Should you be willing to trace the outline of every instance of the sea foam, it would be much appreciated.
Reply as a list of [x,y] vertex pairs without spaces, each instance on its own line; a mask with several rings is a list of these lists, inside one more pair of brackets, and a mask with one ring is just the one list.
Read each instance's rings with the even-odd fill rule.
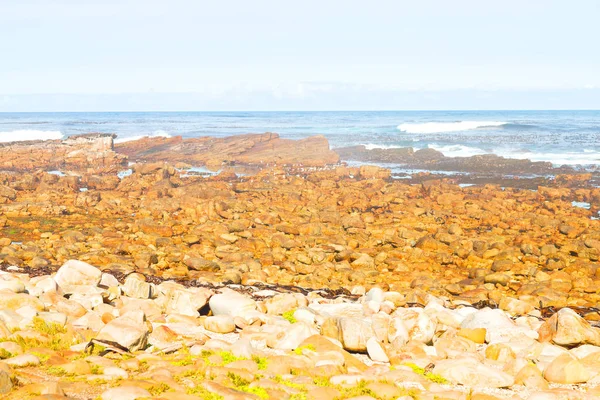
[[467,146],[458,144],[445,145],[429,144],[428,147],[429,148],[439,151],[447,157],[469,157],[477,155],[488,154],[492,151],[487,151],[483,149],[476,147]]
[[122,143],[126,142],[133,141],[149,137],[159,137],[170,138],[171,136],[168,132],[161,130],[157,130],[150,134],[141,135],[129,136],[115,139],[113,143]]
[[397,129],[407,133],[423,133],[421,134],[435,133],[452,132],[470,130],[486,127],[498,127],[509,124],[508,122],[494,121],[458,121],[456,122],[438,122],[416,123],[406,123],[398,125]]
[[7,142],[22,141],[45,140],[54,140],[63,138],[63,134],[59,131],[51,131],[29,130],[13,130],[15,131],[4,132],[0,132],[0,142],[6,143]]

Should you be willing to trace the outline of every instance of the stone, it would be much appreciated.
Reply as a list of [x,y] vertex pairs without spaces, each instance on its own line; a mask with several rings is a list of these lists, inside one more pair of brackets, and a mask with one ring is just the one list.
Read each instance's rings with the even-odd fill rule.
[[421,342],[427,344],[431,342],[435,333],[437,324],[430,316],[422,311],[422,309],[398,309],[392,316],[402,319],[403,323],[407,330],[409,339]]
[[217,294],[211,297],[209,301],[209,305],[213,315],[225,315],[233,317],[239,316],[244,317],[245,314],[256,309],[257,306],[255,301],[249,297],[243,295],[233,291],[228,291],[228,292]]
[[13,386],[12,379],[11,381],[10,375],[7,371],[0,369],[0,394],[6,394],[10,392],[12,390]]
[[146,398],[151,398],[152,396],[148,391],[140,387],[136,386],[123,385],[121,386],[109,389],[102,393],[101,398],[103,400],[134,400]]
[[468,315],[461,324],[461,328],[465,329],[474,329],[481,328],[486,329],[486,343],[499,343],[508,341],[512,338],[517,338],[523,335],[536,339],[538,335],[535,331],[524,327],[518,326],[508,317],[504,311],[497,309],[484,308],[476,311]]
[[0,275],[0,292],[4,289],[9,290],[15,293],[21,293],[25,292],[25,285],[18,279],[7,274],[5,275]]
[[109,343],[116,343],[132,352],[139,350],[144,349],[147,343],[149,332],[148,326],[146,324],[146,318],[143,311],[129,311],[123,315],[107,323],[98,333],[96,339],[100,341],[105,341]]
[[512,376],[497,369],[482,364],[471,358],[460,358],[449,360],[441,360],[436,363],[432,373],[440,375],[452,383],[460,384],[469,387],[502,388],[513,386],[514,380]]
[[591,377],[589,372],[583,364],[570,354],[562,354],[555,358],[546,368],[543,375],[546,380],[552,383],[569,384],[584,383],[588,381]]
[[204,326],[207,330],[218,333],[224,334],[234,332],[236,328],[236,326],[232,317],[227,315],[216,315],[207,317],[204,322]]
[[54,277],[54,279],[59,287],[66,293],[72,293],[74,286],[87,285],[96,286],[100,283],[102,272],[97,268],[85,262],[76,260],[69,260],[61,266]]
[[315,328],[302,322],[298,322],[283,330],[267,340],[267,345],[272,348],[282,350],[292,350],[300,347],[302,342],[303,342],[308,338],[320,333]]
[[568,347],[572,347],[584,344],[590,344],[596,346],[600,346],[600,328],[593,328],[590,323],[581,317],[575,312],[568,308],[563,308],[549,318],[538,330],[540,341],[545,342],[550,341],[558,345]]
[[476,343],[481,344],[485,343],[485,340],[487,332],[486,328],[472,328],[474,329],[466,328],[458,330],[457,335],[470,340]]
[[371,338],[375,336],[370,320],[363,319],[343,317],[338,319],[337,318],[338,335],[337,339],[342,343],[344,349],[348,351],[365,353],[367,350],[367,341]]
[[14,367],[18,367],[35,366],[40,364],[40,359],[36,356],[32,354],[22,354],[3,361],[7,364]]
[[385,363],[389,363],[389,359],[382,346],[375,337],[372,337],[367,340],[366,349],[367,347],[367,352],[370,358],[374,361]]
[[145,281],[144,277],[137,274],[131,274],[126,278],[123,286],[122,287],[123,292],[126,296],[136,298],[142,299],[146,299],[151,298],[152,294],[152,288],[150,284]]
[[211,290],[202,288],[186,288],[181,285],[170,282],[164,282],[157,286],[159,293],[156,303],[161,305],[165,312],[169,314],[175,313],[195,317],[199,317],[199,310],[205,307],[213,293]]
[[543,377],[542,373],[536,365],[531,364],[527,364],[519,371],[515,377],[515,385],[522,385],[529,388],[541,390],[546,390],[548,387],[548,383]]

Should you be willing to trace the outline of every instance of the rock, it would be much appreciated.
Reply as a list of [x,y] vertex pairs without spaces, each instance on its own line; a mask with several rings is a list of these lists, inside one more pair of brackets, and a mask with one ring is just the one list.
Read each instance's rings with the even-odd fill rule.
[[218,315],[216,316],[210,316],[206,318],[204,322],[204,326],[207,330],[218,333],[224,334],[234,332],[236,328],[234,321],[232,317],[227,315]]
[[8,372],[4,370],[0,369],[0,394],[5,394],[9,393],[12,389],[13,386],[12,381]]
[[334,352],[340,354],[344,360],[344,364],[349,370],[362,371],[366,371],[367,366],[357,358],[339,346],[335,344],[330,340],[318,334],[310,337],[300,343],[299,347],[309,347],[313,348],[318,352]]
[[391,170],[375,166],[367,165],[362,165],[359,169],[359,176],[364,179],[388,179],[391,175]]
[[302,322],[297,322],[268,340],[267,345],[272,348],[282,350],[292,350],[298,348],[306,339],[319,333],[315,328]]
[[505,342],[515,337],[517,338],[523,335],[537,339],[537,333],[530,329],[516,325],[501,309],[495,309],[486,308],[476,311],[468,315],[461,324],[461,328],[473,329],[482,328],[486,329],[486,342],[491,343],[498,343]]
[[88,285],[93,286],[97,286],[101,280],[102,272],[97,268],[87,263],[76,260],[69,260],[61,266],[54,277],[54,279],[59,287],[66,293],[71,293],[75,290],[74,286]]
[[21,293],[25,292],[25,285],[18,279],[7,274],[8,275],[0,275],[0,291],[5,290],[3,289],[9,290],[15,293]]
[[225,315],[233,317],[239,316],[244,317],[245,314],[256,309],[257,305],[255,301],[249,297],[243,295],[233,291],[229,291],[224,293],[214,295],[210,298],[209,305],[214,316]]
[[151,297],[152,293],[152,289],[150,284],[146,282],[143,275],[137,274],[130,274],[125,280],[124,284],[122,288],[124,294],[130,297],[142,299],[147,299]]
[[589,371],[575,358],[569,354],[562,354],[555,358],[546,368],[543,375],[545,379],[552,383],[568,384],[583,383],[587,382],[591,378]]
[[143,311],[129,311],[123,315],[107,323],[100,331],[96,337],[97,340],[109,343],[117,343],[122,347],[127,349],[131,352],[144,349],[147,343],[149,332],[148,326],[146,324],[146,318]]
[[422,311],[422,309],[398,309],[393,315],[402,319],[403,323],[407,330],[410,340],[418,341],[427,344],[431,342],[435,333],[437,324],[431,317]]
[[298,307],[298,300],[293,294],[281,293],[283,294],[278,294],[269,299],[264,302],[268,314],[278,315],[282,315],[284,312],[289,311]]
[[35,366],[40,364],[40,359],[36,356],[32,354],[23,354],[11,358],[4,361],[8,365],[19,368],[20,367]]
[[213,272],[219,271],[220,269],[219,265],[216,262],[207,260],[201,257],[191,257],[186,255],[183,261],[186,266],[191,269],[196,271]]
[[[126,164],[126,157],[113,151],[113,140],[116,136],[112,134],[93,133],[89,134],[71,136],[62,140],[30,141],[19,141],[4,143],[0,147],[0,170],[33,171],[40,169],[47,170],[61,170],[65,168],[72,170],[86,171],[90,170],[100,172],[116,172]],[[0,196],[5,195],[1,191]]]
[[45,308],[44,304],[37,298],[33,296],[23,293],[14,293],[12,290],[5,289],[0,292],[0,310],[16,310],[23,307],[29,306],[38,311],[43,311]]
[[157,290],[160,294],[155,302],[162,306],[166,313],[170,314],[175,313],[195,317],[199,316],[199,310],[205,307],[213,293],[211,290],[202,288],[186,288],[181,285],[171,282],[164,282],[157,286]]
[[544,390],[548,388],[548,383],[543,377],[542,373],[536,365],[528,364],[522,368],[515,377],[515,385],[522,385],[528,388],[536,389],[540,390]]
[[507,286],[510,281],[510,276],[506,274],[500,273],[493,273],[485,276],[485,283],[500,284],[498,285]]
[[101,398],[103,400],[134,400],[146,398],[151,398],[152,396],[148,391],[140,387],[136,386],[128,386],[124,385],[124,386],[117,387],[109,389],[102,393]]
[[561,346],[570,347],[586,344],[600,346],[600,329],[592,327],[589,323],[572,310],[568,308],[563,308],[549,318],[538,330],[540,341],[546,342],[551,341],[556,344]]
[[380,344],[375,337],[372,337],[367,340],[366,348],[367,346],[367,352],[370,358],[374,361],[386,363],[389,362],[389,359],[383,348]]
[[304,166],[322,166],[330,164],[336,164],[339,160],[339,156],[329,149],[329,144],[326,138],[322,136],[315,136],[299,140],[281,139],[277,133],[266,133],[262,134],[244,134],[221,138],[214,138],[210,137],[186,139],[180,137],[166,138],[153,137],[116,144],[116,151],[138,160],[166,160],[181,161],[194,165],[221,165],[223,161],[255,165],[271,164],[288,165],[300,164]]
[[457,335],[463,337],[472,341],[479,344],[483,344],[485,341],[487,330],[484,328],[475,328],[471,329],[467,328],[463,328],[458,331]]
[[337,320],[337,324],[339,332],[338,340],[342,343],[344,349],[353,352],[361,352],[363,353],[367,351],[367,341],[375,335],[370,321],[365,319],[342,317]]
[[471,358],[461,358],[449,360],[441,360],[436,363],[432,373],[440,375],[452,383],[460,384],[469,387],[501,388],[513,386],[514,381],[513,377],[508,374],[494,368],[482,364]]

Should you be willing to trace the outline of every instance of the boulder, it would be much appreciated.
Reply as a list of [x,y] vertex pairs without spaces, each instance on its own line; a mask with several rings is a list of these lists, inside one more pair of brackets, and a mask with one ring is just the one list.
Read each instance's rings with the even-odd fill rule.
[[226,315],[219,315],[215,316],[210,316],[205,319],[204,324],[205,329],[210,330],[208,331],[224,334],[234,332],[236,328],[233,317]]
[[69,260],[61,266],[54,277],[54,279],[59,287],[61,288],[64,293],[72,293],[74,289],[74,286],[88,285],[93,286],[97,286],[101,280],[102,272],[97,268],[85,262],[77,260]]
[[225,315],[233,317],[239,316],[243,317],[247,312],[255,310],[257,307],[256,301],[249,297],[233,291],[228,291],[223,293],[217,294],[211,297],[209,301],[209,305],[213,315]]
[[451,359],[438,361],[433,369],[433,373],[440,375],[452,383],[459,384],[469,387],[502,388],[513,386],[514,380],[512,376],[499,370],[480,363],[472,358],[463,358],[461,359]]
[[574,311],[568,308],[563,308],[556,313],[546,321],[538,330],[540,341],[550,341],[558,345],[566,347],[572,347],[584,344],[588,344],[600,346],[600,329],[591,326],[590,323],[581,317]]
[[146,318],[143,311],[129,311],[123,315],[107,323],[100,331],[96,337],[97,340],[109,343],[116,343],[122,347],[132,351],[143,350],[146,346],[149,333],[149,329],[146,323]]
[[544,378],[552,383],[567,384],[585,383],[590,379],[591,375],[584,365],[578,360],[570,354],[562,354],[557,357],[548,365],[544,371]]

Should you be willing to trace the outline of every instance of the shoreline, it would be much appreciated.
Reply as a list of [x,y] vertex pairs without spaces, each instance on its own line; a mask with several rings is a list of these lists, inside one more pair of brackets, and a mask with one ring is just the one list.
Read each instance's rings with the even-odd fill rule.
[[[345,399],[360,396],[425,399],[440,396],[486,400],[583,393],[591,399],[598,395],[600,342],[600,220],[594,219],[600,206],[600,188],[592,187],[596,174],[580,173],[517,179],[494,175],[455,175],[411,174],[411,179],[395,179],[391,170],[371,165],[344,166],[322,138],[293,142],[266,133],[235,138],[190,140],[158,138],[121,147],[104,135],[4,147],[15,170],[0,175],[0,391],[15,399],[42,392],[81,398],[123,398],[131,393],[156,399],[227,398],[254,399]],[[190,160],[217,172],[211,176],[189,174]],[[246,175],[236,174],[235,167],[246,168],[257,168]],[[44,163],[53,173],[39,169]],[[297,165],[306,157],[308,166]]]

